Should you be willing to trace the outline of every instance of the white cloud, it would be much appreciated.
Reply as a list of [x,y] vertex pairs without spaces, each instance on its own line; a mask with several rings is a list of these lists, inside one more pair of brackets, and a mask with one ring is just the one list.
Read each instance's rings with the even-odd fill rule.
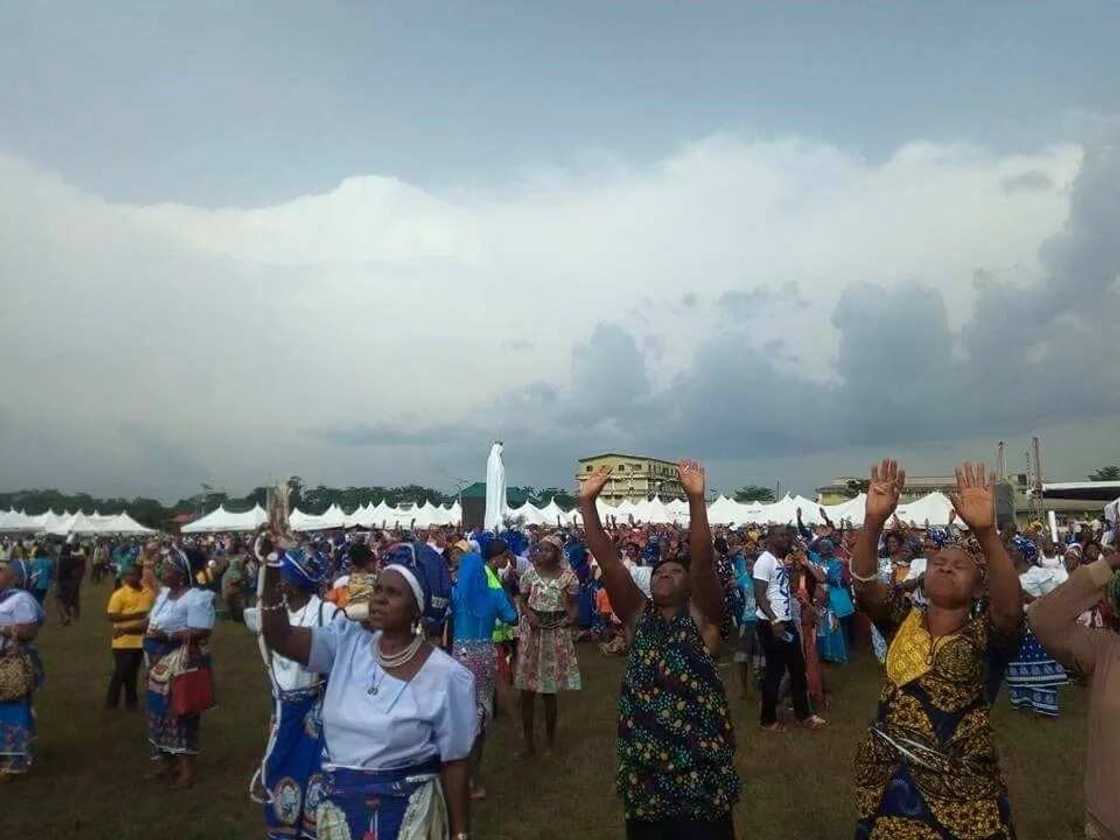
[[[830,376],[837,341],[828,317],[843,290],[854,283],[921,283],[941,290],[954,327],[971,313],[975,272],[1031,284],[1039,277],[1038,246],[1063,226],[1082,151],[1069,145],[1003,158],[973,147],[912,144],[881,163],[870,163],[829,146],[793,140],[757,144],[715,135],[645,170],[614,163],[572,174],[553,170],[493,189],[459,188],[436,196],[388,176],[353,177],[331,191],[264,208],[211,210],[177,205],[140,206],[108,203],[10,157],[0,156],[0,260],[2,387],[11,398],[0,415],[0,449],[8,486],[81,484],[90,491],[189,491],[205,477],[238,488],[294,471],[313,481],[441,480],[441,472],[481,459],[483,452],[438,452],[411,445],[360,451],[332,446],[307,430],[412,420],[453,425],[471,417],[512,387],[542,380],[562,387],[570,381],[573,347],[603,321],[620,323],[658,352],[649,371],[662,384],[687,365],[696,338],[718,328],[724,314],[715,303],[725,292],[796,286],[796,294],[767,302],[743,357],[781,338],[803,368],[822,380]],[[1007,181],[1023,177],[1054,188],[1006,190]],[[565,482],[567,473],[525,476],[538,482]],[[603,369],[605,379],[626,377],[626,370]],[[685,293],[696,294],[697,306],[681,305]]]

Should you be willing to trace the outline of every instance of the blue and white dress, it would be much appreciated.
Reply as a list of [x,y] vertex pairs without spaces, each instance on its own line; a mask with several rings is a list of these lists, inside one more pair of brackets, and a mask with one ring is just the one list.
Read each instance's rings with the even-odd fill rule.
[[478,731],[474,678],[470,671],[443,651],[434,648],[418,672],[407,682],[392,676],[378,665],[373,648],[379,634],[351,621],[342,621],[314,630],[307,669],[328,676],[322,707],[323,743],[322,786],[308,786],[308,807],[315,803],[318,840],[358,840],[369,835],[381,840],[416,840],[449,836],[447,810],[439,777],[442,764],[468,758]]
[[[0,637],[0,656],[26,656],[31,658],[34,674],[34,683],[32,692],[18,699],[0,703],[0,774],[25,774],[32,766],[32,745],[35,735],[35,724],[32,706],[32,696],[42,679],[41,667],[36,653],[30,644]],[[45,617],[42,609],[35,598],[29,592],[13,587],[0,592],[0,626],[40,625]]]
[[[172,710],[170,693],[171,683],[156,666],[164,659],[180,650],[184,646],[179,641],[162,642],[149,637],[143,643],[148,672],[146,696],[146,709],[149,741],[156,756],[193,755],[200,751],[200,715],[179,716]],[[149,629],[171,634],[187,629],[198,630],[212,630],[215,622],[214,592],[198,588],[187,589],[178,598],[171,598],[169,589],[163,586],[149,614]],[[210,667],[209,646],[204,643],[189,646],[184,652],[184,667]]]
[[[1011,703],[1016,708],[1048,717],[1057,717],[1059,713],[1059,688],[1069,682],[1065,668],[1047,653],[1026,622],[1025,628],[1017,655],[1009,664],[1006,677]],[[1020,582],[1024,591],[1036,598],[1049,594],[1069,577],[1063,567],[1052,568],[1033,566],[1027,571],[1020,575]]]
[[[274,706],[268,743],[261,764],[251,784],[254,799],[263,805],[268,840],[288,840],[293,837],[316,838],[316,813],[322,781],[321,760],[323,746],[321,708],[326,682],[322,675],[308,671],[295,662],[268,649],[262,637],[257,638],[269,677]],[[313,594],[303,608],[288,611],[289,625],[296,627],[321,628],[335,621],[347,620],[338,608]],[[244,615],[246,627],[254,633],[261,633],[259,608],[249,608]],[[264,795],[256,799],[258,790]]]

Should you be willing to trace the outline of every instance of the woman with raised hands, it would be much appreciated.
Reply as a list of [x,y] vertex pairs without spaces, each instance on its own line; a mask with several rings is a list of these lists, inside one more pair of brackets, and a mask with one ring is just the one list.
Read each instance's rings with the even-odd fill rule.
[[435,552],[401,551],[382,569],[369,598],[368,622],[340,621],[321,627],[293,627],[279,587],[281,555],[268,549],[260,611],[264,638],[270,650],[328,678],[321,709],[324,745],[321,784],[307,786],[308,810],[314,808],[317,840],[355,840],[366,836],[385,840],[468,840],[469,758],[478,730],[474,679],[470,671],[428,641],[424,623],[442,623],[447,609],[431,591],[434,570],[426,564],[444,562]]
[[705,472],[695,461],[681,461],[677,473],[690,502],[689,557],[671,554],[658,561],[651,576],[651,600],[646,600],[601,524],[595,502],[609,477],[609,470],[597,470],[583,480],[578,503],[585,524],[587,545],[598,562],[614,613],[633,634],[619,700],[617,788],[624,804],[627,840],[693,840],[731,840],[735,836],[732,811],[739,797],[740,781],[734,766],[734,734],[725,692],[715,664],[724,609],[724,595],[713,566],[713,545],[704,498]]
[[[856,756],[857,840],[885,838],[968,838],[972,840],[1015,837],[1007,794],[1000,770],[990,719],[989,669],[1009,658],[1017,648],[1023,620],[1019,579],[995,528],[994,483],[982,465],[965,464],[956,470],[957,487],[950,500],[970,536],[951,539],[930,559],[925,579],[926,606],[915,606],[901,587],[884,584],[877,573],[876,549],[882,529],[896,509],[906,475],[894,460],[872,467],[864,527],[858,537],[851,566],[860,610],[866,612],[888,641],[885,682],[876,717]],[[973,614],[986,577],[987,609]]]

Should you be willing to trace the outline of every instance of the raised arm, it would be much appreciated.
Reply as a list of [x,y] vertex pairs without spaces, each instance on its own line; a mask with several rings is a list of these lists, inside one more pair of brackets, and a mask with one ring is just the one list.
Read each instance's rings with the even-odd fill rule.
[[799,507],[796,512],[796,522],[799,535],[808,542],[812,540],[813,534],[811,530],[804,524],[803,519],[802,509]]
[[287,607],[279,590],[280,575],[278,563],[269,545],[262,548],[262,552],[267,558],[264,566],[263,591],[259,608],[262,633],[266,644],[269,648],[284,657],[304,665],[308,664],[310,654],[312,631],[308,628],[292,627],[289,622]]
[[950,496],[954,509],[979,543],[986,559],[989,602],[989,616],[996,629],[1005,635],[1015,634],[1022,622],[1021,586],[1018,575],[996,528],[995,505],[995,473],[989,475],[982,464],[965,463],[956,469],[957,490]]
[[715,570],[713,562],[713,542],[705,504],[705,471],[698,462],[685,460],[678,464],[678,476],[688,498],[690,513],[689,539],[690,561],[689,573],[693,600],[704,616],[710,623],[717,626],[722,623],[724,611],[723,589]]
[[905,485],[905,471],[901,469],[896,461],[885,459],[878,465],[873,465],[867,495],[864,525],[857,535],[850,566],[851,575],[861,609],[873,616],[880,614],[890,599],[890,589],[878,576],[878,543],[884,527],[896,509],[901,492]]
[[584,523],[588,547],[598,563],[602,572],[602,580],[615,613],[625,625],[644,609],[645,598],[618,555],[616,547],[604,530],[595,503],[610,475],[610,469],[599,469],[582,480],[579,493],[579,504]]
[[1077,568],[1069,579],[1047,595],[1037,600],[1028,610],[1028,621],[1045,650],[1067,667],[1076,668],[1086,674],[1093,674],[1099,650],[1104,644],[1115,643],[1115,635],[1105,631],[1088,629],[1077,621],[1081,614],[1098,603],[1103,590],[1120,566],[1120,552],[1111,552],[1105,556],[1091,564]]
[[835,532],[836,527],[829,517],[823,506],[818,508],[818,509],[819,514],[827,527]]

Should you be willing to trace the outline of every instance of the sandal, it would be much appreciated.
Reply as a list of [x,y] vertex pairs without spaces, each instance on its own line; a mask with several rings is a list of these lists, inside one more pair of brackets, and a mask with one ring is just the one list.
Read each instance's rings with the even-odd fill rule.
[[785,724],[779,721],[769,725],[760,725],[760,729],[765,732],[773,733],[777,734],[784,733],[787,731]]
[[825,728],[828,725],[826,720],[814,714],[802,721],[801,725],[810,731],[814,731]]

